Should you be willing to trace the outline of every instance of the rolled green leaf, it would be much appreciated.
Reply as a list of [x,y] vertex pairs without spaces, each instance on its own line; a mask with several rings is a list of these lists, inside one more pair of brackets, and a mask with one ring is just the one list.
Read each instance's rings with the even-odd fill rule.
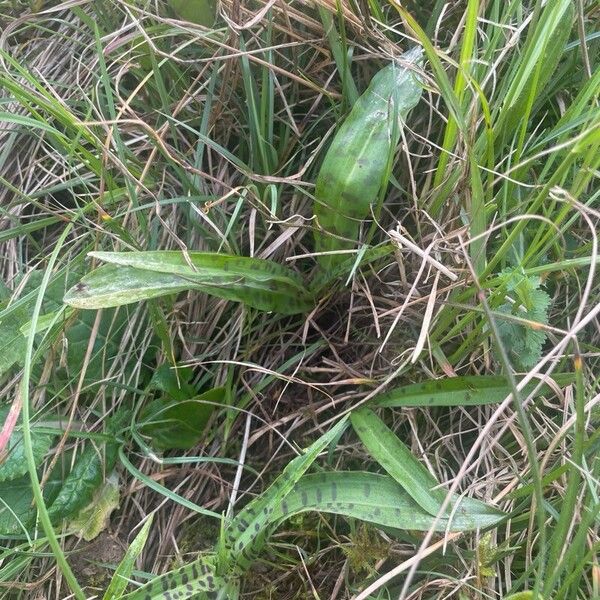
[[[315,250],[320,253],[354,248],[358,239],[361,221],[369,217],[372,206],[376,213],[381,189],[386,184],[391,162],[400,138],[402,122],[421,97],[422,86],[413,70],[394,62],[377,73],[366,90],[359,98],[346,119],[337,132],[323,161],[316,183],[314,212],[320,229],[315,232]],[[333,269],[347,258],[346,253],[323,255],[318,257],[319,264],[326,270]],[[417,64],[421,58],[421,48],[415,48],[401,56],[403,63]]]

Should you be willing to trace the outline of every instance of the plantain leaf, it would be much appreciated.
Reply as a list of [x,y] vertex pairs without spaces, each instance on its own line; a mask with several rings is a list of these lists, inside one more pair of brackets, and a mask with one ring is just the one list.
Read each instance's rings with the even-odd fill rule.
[[[144,358],[134,354],[125,364],[124,355],[121,349],[121,341],[131,325],[131,311],[126,308],[103,311],[96,333],[93,346],[83,382],[86,393],[94,392],[101,386],[115,362],[119,361],[119,369],[124,380],[128,380],[134,369],[140,369],[140,376],[142,380],[148,372],[147,368],[138,364]],[[77,314],[77,319],[66,329],[67,346],[66,353],[66,364],[64,369],[57,369],[54,373],[53,383],[55,387],[66,385],[70,382],[77,381],[81,372],[84,358],[86,354],[96,319],[96,314],[91,312],[86,312]],[[130,335],[130,343],[134,344],[139,339],[134,331]],[[146,328],[139,328],[139,335],[146,332]]]
[[[59,274],[47,288],[42,306],[43,313],[38,320],[36,334],[45,331],[55,320],[58,328],[64,328],[65,341],[63,359],[52,372],[52,376],[49,385],[54,392],[60,393],[79,377],[97,315],[93,313],[84,313],[73,316],[73,311],[64,311],[63,297],[66,289],[72,286],[82,274],[81,268],[74,268],[67,273]],[[123,361],[120,345],[124,333],[131,323],[131,314],[125,309],[104,311],[95,334],[95,339],[83,382],[85,393],[95,392],[116,360]],[[31,313],[35,299],[33,298],[10,313],[0,324],[0,375],[11,367],[22,363],[24,356],[26,338],[31,327]],[[44,274],[40,269],[27,274],[27,281],[21,293],[22,298],[37,290]],[[124,378],[136,366],[132,360],[120,371],[125,373]],[[34,368],[34,376],[40,376],[42,367],[39,363]],[[62,318],[57,319],[60,311],[64,312]]]
[[[28,469],[24,449],[23,435],[20,431],[14,430],[11,435],[8,442],[3,459],[0,462],[0,482],[18,478],[27,473]],[[39,432],[34,427],[32,430],[32,448],[35,464],[37,465],[41,463],[52,444],[54,437],[53,435]],[[9,407],[0,407],[0,429],[5,421],[9,412]]]
[[182,252],[158,251],[154,252],[130,252],[120,253],[98,252],[89,255],[110,263],[93,271],[85,277],[65,295],[64,301],[68,304],[80,308],[94,309],[116,306],[187,290],[197,290],[222,298],[239,302],[261,310],[292,314],[308,311],[313,305],[313,300],[301,280],[294,272],[271,261],[213,253],[189,253],[186,258]]
[[142,413],[140,430],[143,434],[151,437],[152,445],[162,450],[171,449],[189,449],[196,445],[202,436],[208,420],[214,409],[214,405],[209,403],[223,403],[226,393],[225,388],[214,388],[202,394],[185,399],[160,398],[150,403]]
[[0,483],[0,535],[19,535],[27,532],[35,514],[35,510],[32,506],[33,500],[30,478],[27,476],[7,482]]
[[[378,395],[374,400],[372,404],[383,407],[392,407],[413,406],[422,407],[445,406],[475,406],[502,402],[512,391],[504,376],[460,376],[427,381],[393,389],[388,392]],[[554,375],[554,381],[560,386],[568,385],[574,381],[574,374],[570,373]],[[527,384],[522,392],[524,396],[533,392],[539,382],[535,381]],[[554,393],[551,387],[544,383],[536,394],[542,395]]]
[[78,512],[91,502],[95,492],[104,481],[104,474],[111,471],[116,461],[118,449],[118,443],[106,443],[104,453],[100,448],[89,441],[82,453],[77,459],[70,473],[66,477],[58,495],[48,509],[48,513],[52,521],[56,522]]
[[[35,523],[36,510],[29,476],[26,475],[17,479],[6,481],[0,483],[0,536],[25,536]],[[59,469],[55,470],[45,485],[43,491],[44,499],[47,504],[53,501],[61,487],[61,480],[56,474]]]
[[424,510],[435,517],[439,512],[446,495],[443,489],[434,489],[439,485],[431,473],[413,456],[411,452],[374,412],[366,408],[361,408],[352,412],[351,417],[351,423],[365,446],[371,455],[404,489],[413,500]]
[[113,472],[94,492],[90,503],[82,509],[79,512],[69,523],[69,529],[85,540],[90,541],[94,539],[103,531],[107,528],[112,512],[119,507],[119,482],[117,474]]
[[103,600],[119,600],[126,588],[129,582],[128,580],[132,573],[137,558],[144,548],[153,520],[153,514],[151,514],[138,534],[128,548],[125,554],[117,568],[103,597]]
[[276,508],[271,517],[277,524],[294,515],[308,511],[331,513],[363,520],[382,526],[398,529],[425,531],[433,527],[437,531],[466,531],[495,526],[505,516],[502,512],[475,499],[454,497],[454,505],[447,516],[439,519],[434,527],[435,518],[420,507],[401,486],[389,476],[363,472],[333,472],[305,475]]
[[197,390],[190,382],[193,377],[193,370],[188,367],[180,367],[174,368],[168,364],[163,364],[156,369],[149,384],[149,390],[159,390],[176,400],[186,400],[192,398],[198,394]]

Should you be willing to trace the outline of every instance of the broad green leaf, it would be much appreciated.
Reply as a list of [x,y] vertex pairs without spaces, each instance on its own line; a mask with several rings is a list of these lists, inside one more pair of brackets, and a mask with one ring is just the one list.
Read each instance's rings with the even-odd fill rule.
[[272,515],[318,456],[339,434],[347,425],[347,419],[344,418],[317,440],[302,454],[291,461],[268,489],[239,512],[229,525],[226,532],[225,547],[228,554],[236,556],[240,564],[249,564],[252,554],[258,550],[264,539],[264,535],[269,531],[273,519]]
[[69,529],[80,537],[87,541],[93,540],[103,531],[108,527],[111,513],[119,507],[119,482],[117,474],[113,473],[95,490],[90,503],[79,512],[69,523]]
[[125,554],[117,568],[103,597],[103,600],[119,600],[126,588],[135,565],[135,561],[141,553],[145,545],[153,520],[153,514],[151,514],[138,534],[128,548]]
[[154,273],[128,267],[117,267],[113,265],[105,265],[94,270],[87,275],[76,285],[68,291],[64,297],[65,303],[76,308],[85,309],[97,309],[114,307],[159,297],[192,289],[201,289],[180,277],[162,273]]
[[66,294],[64,301],[75,307],[92,309],[120,305],[188,290],[196,290],[222,298],[243,303],[254,308],[286,314],[295,314],[309,310],[314,304],[302,281],[294,272],[271,261],[213,253],[188,252],[189,264],[183,253],[170,251],[126,252],[120,253],[100,252],[90,253],[92,257],[111,263],[91,272]]
[[[521,592],[504,597],[503,600],[534,600],[534,591],[524,591],[526,592]],[[544,598],[539,594],[537,594],[537,600],[544,600]]]
[[29,476],[26,476],[6,482],[0,483],[0,535],[16,535],[25,534],[28,530],[35,515],[35,508],[33,508],[33,495]]
[[160,398],[150,403],[142,413],[140,429],[141,433],[150,437],[153,446],[162,450],[171,449],[189,449],[196,445],[202,436],[208,420],[214,409],[214,403],[223,403],[226,392],[225,388],[216,388],[187,399]]
[[[64,328],[64,348],[61,362],[53,369],[48,385],[59,394],[77,382],[81,375],[91,336],[94,335],[94,341],[87,364],[83,381],[83,393],[88,394],[96,393],[117,361],[121,378],[128,380],[134,368],[139,371],[142,382],[147,376],[148,370],[144,365],[144,357],[132,354],[125,363],[121,343],[126,332],[130,343],[135,344],[147,331],[139,326],[131,330],[131,313],[125,308],[104,310],[95,331],[97,313],[89,311],[78,312],[69,308],[74,315],[70,318],[61,319],[57,326]],[[43,365],[36,365],[34,373],[38,374]],[[39,327],[46,319],[42,318],[38,323]],[[53,317],[53,312],[43,317]],[[136,325],[141,322],[136,320]]]
[[200,25],[207,27],[213,27],[216,15],[216,0],[169,0],[169,4],[181,19]]
[[0,321],[0,377],[14,366],[22,365],[26,348],[26,340],[21,331],[21,327],[25,326],[30,321],[30,313],[24,308],[19,308],[14,313]]
[[[5,302],[0,302],[0,309],[9,310],[9,314],[0,320],[0,376],[14,366],[22,365],[26,348],[26,334],[29,330],[33,307],[36,298],[32,297],[21,305],[15,306],[11,309],[5,306]],[[61,303],[56,308],[52,302],[52,298],[55,292],[62,290],[61,297],[64,292],[64,277],[60,277],[49,285],[46,292],[44,303],[44,311],[49,312],[61,307]],[[43,272],[39,270],[28,272],[26,281],[21,294],[21,298],[25,297],[31,292],[36,292],[43,277]],[[11,292],[3,283],[3,300],[10,298]],[[22,277],[17,279],[17,284],[21,281]]]
[[121,597],[124,600],[183,600],[197,596],[204,592],[216,592],[226,588],[226,581],[215,574],[214,556],[204,556],[178,569],[173,570],[158,577],[134,591]]
[[[2,459],[0,459],[0,482],[15,479],[20,477],[28,472],[27,463],[24,451],[24,446],[22,433],[17,429],[12,432],[10,437]],[[46,433],[41,433],[33,426],[31,435],[32,441],[32,449],[34,458],[36,465],[41,463],[51,446],[54,436]],[[9,412],[9,407],[0,407],[0,429],[5,421]]]
[[[445,406],[475,406],[502,402],[512,391],[505,377],[501,376],[460,376],[454,377],[437,379],[393,389],[374,398],[373,404],[383,407],[391,407],[414,406],[422,407]],[[568,385],[574,381],[574,375],[569,373],[552,376],[555,382],[560,386]],[[522,392],[523,397],[530,394],[539,384],[538,380],[527,384]],[[536,394],[553,394],[552,388],[546,384],[542,384]]]
[[58,522],[63,519],[78,512],[91,502],[95,492],[103,482],[105,473],[109,473],[114,466],[117,457],[118,447],[117,443],[107,443],[104,447],[95,445],[90,441],[76,461],[71,471],[64,481],[62,488],[54,501],[48,508],[48,513],[53,522]]
[[397,481],[417,504],[428,513],[435,516],[439,513],[442,504],[446,495],[443,489],[435,489],[439,484],[427,468],[414,457],[411,452],[374,412],[366,408],[361,408],[352,412],[351,421],[353,427],[371,456]]
[[251,281],[266,283],[278,282],[289,285],[300,292],[304,292],[304,285],[301,279],[292,271],[272,261],[262,259],[208,252],[188,252],[187,255],[178,251],[149,251],[145,252],[90,252],[89,256],[110,264],[132,267],[148,271],[166,273],[180,276],[202,284],[209,284],[215,279],[218,285],[221,281],[229,282],[242,278]]
[[180,367],[174,368],[168,364],[163,364],[156,369],[149,384],[148,390],[159,390],[164,392],[172,398],[176,400],[186,400],[194,397],[198,393],[195,387],[189,382],[193,377],[193,370],[188,367]]
[[[47,330],[61,317],[60,311],[53,311],[55,312],[46,313],[38,317],[36,325],[35,334],[37,334]],[[22,335],[26,338],[30,335],[32,324],[30,320],[24,325],[20,329]],[[67,309],[69,314],[64,313],[65,320],[73,311],[73,309]]]
[[[119,361],[119,371],[126,380],[133,370],[140,367],[137,363],[143,358],[134,354],[126,364],[121,347],[121,342],[131,323],[130,312],[125,307],[117,310],[107,310],[103,312],[96,333],[93,346],[83,382],[87,393],[98,388],[99,383],[105,379],[115,361]],[[66,351],[66,368],[55,371],[54,384],[58,384],[77,381],[81,372],[84,358],[88,348],[96,317],[96,313],[88,312],[81,312],[73,323],[69,325],[66,331],[67,346]],[[134,344],[138,339],[133,331],[130,335],[130,343]],[[141,373],[147,373],[147,369],[142,366]]]
[[[54,323],[60,328],[64,328],[65,344],[61,364],[54,369],[49,384],[53,390],[60,391],[79,378],[96,318],[96,313],[79,313],[73,319],[71,308],[66,311],[62,300],[66,289],[73,285],[81,276],[80,270],[74,269],[65,274],[58,276],[47,288],[42,307],[44,312],[37,322],[36,332],[41,332]],[[115,360],[123,361],[120,345],[124,333],[131,323],[130,314],[126,309],[104,311],[95,335],[95,339],[83,382],[86,393],[94,391],[105,377]],[[34,300],[32,299],[14,311],[0,323],[0,375],[11,366],[20,364],[24,355],[26,338],[30,329],[31,310]],[[41,269],[27,274],[27,280],[21,296],[26,296],[37,289],[43,277]],[[124,368],[120,364],[120,371],[126,376],[135,365],[133,360]],[[43,365],[39,364],[34,367],[34,373],[39,374]],[[3,345],[7,351],[3,352]]]
[[392,160],[401,136],[403,124],[410,110],[417,105],[421,97],[423,87],[413,68],[421,62],[422,50],[416,47],[403,54],[401,62],[394,61],[376,73],[365,92],[356,100],[350,112],[337,131],[324,157],[316,182],[314,212],[319,227],[314,230],[315,250],[320,254],[316,257],[323,270],[332,270],[346,259],[344,254],[328,254],[337,251],[354,249],[359,239],[361,221],[378,214],[389,179]]
[[[270,518],[279,523],[293,515],[308,511],[317,511],[336,514],[359,519],[389,528],[423,531],[429,530],[433,526],[435,518],[420,507],[398,483],[388,476],[364,472],[332,472],[305,475],[275,509]],[[465,531],[494,526],[505,517],[504,513],[477,500],[455,496],[454,501],[455,505],[450,509],[448,517],[440,518],[435,526],[435,531]]]
[[[29,476],[26,475],[17,479],[6,481],[0,483],[0,536],[26,536],[28,531],[32,528],[36,515],[36,510]],[[53,473],[44,488],[43,492],[46,503],[52,502],[59,490],[61,483],[60,479]]]

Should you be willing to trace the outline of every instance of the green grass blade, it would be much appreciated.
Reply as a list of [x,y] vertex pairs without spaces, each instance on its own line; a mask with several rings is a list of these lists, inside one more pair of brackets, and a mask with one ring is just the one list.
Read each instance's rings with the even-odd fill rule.
[[145,484],[149,488],[163,496],[199,514],[220,520],[221,515],[213,511],[204,508],[194,503],[180,495],[170,490],[143,473],[136,467],[131,462],[127,457],[122,447],[119,450],[119,458],[124,467],[137,479]]
[[581,473],[584,469],[583,460],[585,437],[586,418],[585,411],[585,385],[582,359],[577,353],[574,361],[576,378],[575,389],[575,415],[574,440],[572,446],[572,456],[569,466],[568,482],[564,497],[560,505],[560,514],[553,534],[550,540],[550,549],[548,553],[548,564],[552,567],[543,587],[544,594],[550,595],[555,584],[564,570],[564,560],[558,561],[568,542],[568,537],[573,521],[573,516],[576,511],[577,498],[580,492]]
[[119,600],[126,588],[137,558],[143,549],[147,539],[153,519],[151,514],[140,531],[128,548],[125,555],[118,566],[104,595],[102,600]]
[[[423,407],[446,406],[476,406],[488,404],[500,403],[512,392],[504,376],[458,376],[460,377],[443,378],[404,386],[379,395],[372,401],[375,405],[383,407],[399,407],[406,406]],[[565,386],[574,381],[574,374],[568,373],[554,376],[554,381],[560,386]],[[534,391],[539,382],[531,382],[524,387],[522,394],[524,398]],[[552,388],[547,384],[543,383],[537,392],[538,395],[549,394],[553,393]]]
[[323,25],[332,54],[342,81],[343,96],[350,106],[353,106],[359,96],[352,74],[349,63],[345,37],[339,35],[336,29],[333,17],[330,11],[319,4],[318,6],[319,16]]
[[498,136],[502,131],[509,140],[523,118],[527,122],[527,107],[533,104],[533,97],[541,91],[554,71],[562,54],[571,29],[574,11],[571,0],[554,0],[545,7],[534,30],[530,30],[531,37],[523,53],[515,56],[515,70],[504,96],[502,107],[498,116],[495,129]]
[[41,310],[44,295],[50,280],[50,276],[60,250],[72,228],[70,224],[63,231],[56,243],[50,258],[37,294],[37,297],[31,320],[32,326],[28,337],[24,361],[23,374],[21,381],[23,436],[24,447],[28,470],[36,506],[38,511],[39,518],[58,566],[63,574],[68,585],[77,600],[85,600],[85,596],[76,578],[67,561],[62,548],[55,533],[47,509],[38,477],[37,468],[33,451],[30,418],[30,384],[31,378],[33,350],[36,326]]
[[[467,89],[467,81],[472,68],[471,63],[473,56],[475,46],[478,20],[479,0],[469,0],[467,6],[466,16],[460,56],[460,64],[456,74],[454,85],[454,90],[458,103],[462,105]],[[450,157],[450,153],[454,151],[458,129],[454,116],[450,114],[446,125],[442,147],[446,151],[441,153],[436,170],[434,181],[434,187],[441,185],[444,177],[447,164]]]

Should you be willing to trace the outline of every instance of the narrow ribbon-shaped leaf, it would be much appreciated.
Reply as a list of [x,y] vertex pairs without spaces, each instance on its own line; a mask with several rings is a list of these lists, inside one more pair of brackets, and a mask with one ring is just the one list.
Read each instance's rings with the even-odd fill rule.
[[132,572],[135,565],[135,561],[142,551],[147,539],[153,519],[151,514],[140,531],[128,548],[124,556],[119,564],[103,597],[103,600],[119,600],[128,585],[128,580]]
[[[383,407],[415,406],[422,407],[445,406],[475,406],[502,402],[512,391],[505,377],[501,376],[461,376],[457,377],[443,378],[404,386],[379,395],[374,400],[374,404]],[[570,373],[554,375],[554,381],[560,386],[568,385],[574,381],[574,375]],[[526,385],[521,393],[525,396],[529,394],[540,384],[537,380]],[[545,383],[539,387],[538,395],[553,393],[551,386]]]
[[404,489],[417,504],[428,513],[434,516],[438,514],[446,494],[443,489],[435,489],[439,484],[426,467],[415,458],[411,452],[374,412],[365,408],[361,408],[351,413],[351,421],[354,429],[371,455]]
[[342,515],[367,521],[381,526],[409,530],[426,531],[433,527],[437,531],[464,531],[495,526],[505,515],[502,512],[475,499],[455,496],[448,515],[435,521],[435,517],[423,510],[398,483],[388,476],[364,472],[332,472],[326,473],[305,475],[279,505],[271,517],[277,524],[296,514],[308,511],[317,511]]

